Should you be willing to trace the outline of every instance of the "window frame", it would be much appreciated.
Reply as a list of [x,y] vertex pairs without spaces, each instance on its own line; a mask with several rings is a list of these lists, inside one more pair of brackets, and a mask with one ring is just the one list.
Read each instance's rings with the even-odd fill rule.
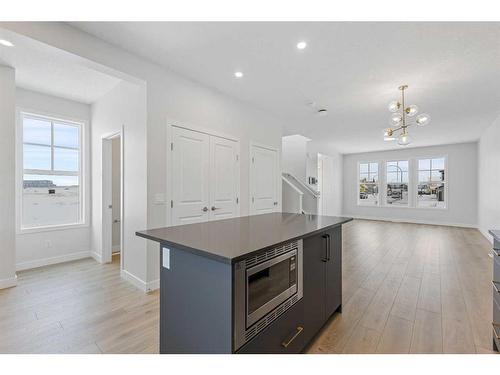
[[[16,210],[17,222],[17,234],[24,234],[67,229],[71,229],[88,226],[87,211],[87,192],[86,169],[87,148],[86,147],[86,133],[87,125],[86,121],[65,116],[49,114],[42,111],[26,110],[18,108],[17,113],[16,139],[17,137],[16,168],[17,175],[16,182],[16,191],[18,206]],[[32,174],[60,176],[77,176],[79,184],[79,219],[76,223],[53,224],[34,226],[23,226],[23,183],[25,171],[29,171],[28,174]],[[51,122],[51,145],[49,146],[51,150],[51,170],[39,169],[24,169],[24,144],[23,140],[24,126],[24,117],[43,120]],[[78,154],[78,172],[66,171],[58,171],[53,169],[54,163],[54,148],[68,149],[77,150],[77,148],[66,147],[62,146],[54,146],[53,122],[75,126],[78,128],[79,141]],[[28,141],[27,144],[35,144]]]
[[[415,158],[414,179],[414,195],[413,193],[415,203],[414,204],[414,208],[421,210],[447,210],[448,208],[449,197],[448,194],[449,174],[448,161],[448,155],[436,155],[434,156],[423,156]],[[445,192],[444,201],[444,207],[431,207],[419,206],[418,201],[418,196],[419,174],[419,161],[426,159],[444,159],[444,164],[445,178],[442,182],[444,186],[444,194]]]
[[[380,171],[382,162],[379,160],[372,160],[370,161],[358,161],[357,166],[356,185],[357,183],[357,205],[363,207],[381,207],[381,176]],[[371,183],[377,185],[378,189],[378,200],[376,204],[372,204],[364,203],[360,198],[360,184],[361,186],[360,177],[360,164],[369,164],[371,163],[377,163],[377,173],[378,179],[377,183]]]
[[[413,160],[410,158],[400,158],[398,159],[390,159],[384,160],[383,165],[384,172],[383,177],[383,187],[382,191],[383,195],[383,202],[382,206],[389,208],[399,208],[404,209],[413,208],[412,199],[413,194],[412,189],[412,174]],[[387,203],[387,164],[393,162],[401,162],[405,160],[408,164],[408,169],[407,173],[408,179],[407,186],[408,184],[408,203],[405,205],[395,205]]]

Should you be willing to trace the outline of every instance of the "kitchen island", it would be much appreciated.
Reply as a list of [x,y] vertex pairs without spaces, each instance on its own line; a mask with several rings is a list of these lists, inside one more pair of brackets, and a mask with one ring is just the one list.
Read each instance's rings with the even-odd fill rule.
[[331,316],[342,308],[342,225],[352,218],[284,213],[271,213],[202,223],[140,231],[137,235],[160,243],[160,353],[300,353]]

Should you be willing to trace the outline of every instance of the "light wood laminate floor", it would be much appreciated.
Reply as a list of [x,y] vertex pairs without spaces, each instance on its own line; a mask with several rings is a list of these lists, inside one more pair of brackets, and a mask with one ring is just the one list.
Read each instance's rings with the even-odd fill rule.
[[[356,220],[344,226],[343,277],[343,313],[334,315],[307,350],[311,353],[491,353],[491,316],[492,312],[490,243],[475,229]],[[0,291],[0,353],[158,353],[159,292],[145,294],[120,278],[118,259],[107,265],[99,265],[91,258],[18,273],[18,287]]]

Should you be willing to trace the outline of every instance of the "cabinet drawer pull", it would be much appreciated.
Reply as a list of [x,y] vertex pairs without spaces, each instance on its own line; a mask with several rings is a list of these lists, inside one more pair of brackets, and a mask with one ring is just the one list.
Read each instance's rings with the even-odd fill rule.
[[500,249],[492,249],[492,253],[491,251],[492,254],[497,256],[500,257]]
[[287,341],[282,342],[282,346],[285,348],[286,348],[302,333],[303,329],[303,327],[299,326],[296,329],[296,331],[292,337]]
[[497,332],[497,328],[499,328],[500,330],[500,324],[494,323],[493,321],[492,325],[493,327],[493,331],[495,336],[497,340],[500,340],[500,336]]
[[493,286],[496,292],[499,293],[500,293],[499,286],[500,286],[500,282],[494,281],[492,281]]
[[329,236],[330,235],[326,234],[321,237],[324,239],[325,239],[325,257],[321,259],[324,262],[328,262],[329,260]]

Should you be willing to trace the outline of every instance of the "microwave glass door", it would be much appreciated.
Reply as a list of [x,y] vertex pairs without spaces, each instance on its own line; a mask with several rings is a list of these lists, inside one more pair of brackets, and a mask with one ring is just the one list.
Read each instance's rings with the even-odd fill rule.
[[[247,313],[249,317],[257,315],[260,316],[268,312],[278,304],[283,302],[297,291],[297,270],[296,263],[297,259],[296,252],[292,254],[286,254],[258,265],[247,270]],[[254,321],[256,317],[250,320]]]

